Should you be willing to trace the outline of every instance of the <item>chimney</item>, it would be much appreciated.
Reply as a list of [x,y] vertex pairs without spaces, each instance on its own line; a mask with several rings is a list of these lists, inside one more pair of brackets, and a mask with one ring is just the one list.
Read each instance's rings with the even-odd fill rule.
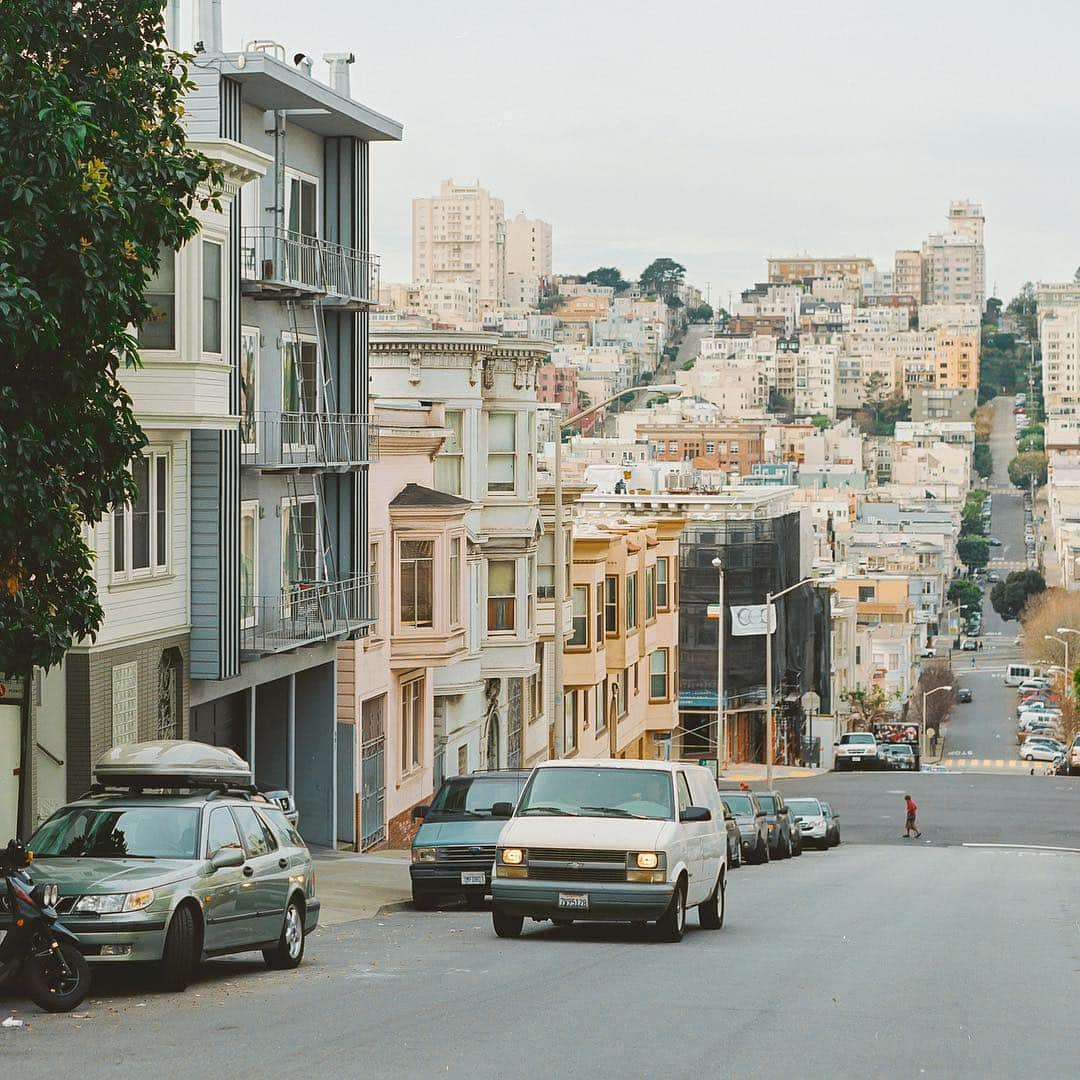
[[323,59],[329,66],[329,85],[336,92],[346,98],[351,98],[350,77],[349,66],[354,63],[355,57],[353,53],[343,53],[325,53]]
[[180,0],[167,0],[165,11],[165,32],[167,43],[173,50],[179,50],[181,43],[180,16]]
[[201,45],[201,49],[195,50],[210,53],[220,53],[222,49],[222,33],[221,0],[196,0],[194,39],[196,46]]

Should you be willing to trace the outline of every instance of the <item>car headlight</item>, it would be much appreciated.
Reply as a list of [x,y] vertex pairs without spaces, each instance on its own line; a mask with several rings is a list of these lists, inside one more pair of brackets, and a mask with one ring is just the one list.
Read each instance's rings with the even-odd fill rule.
[[513,866],[521,865],[524,861],[524,849],[511,847],[502,849],[500,853],[500,861],[505,864]]
[[74,912],[102,914],[111,914],[144,910],[154,901],[155,892],[151,889],[124,894],[89,895],[81,897],[73,907]]
[[659,860],[657,852],[638,852],[636,855],[636,866],[640,869],[656,869],[659,865]]
[[433,847],[413,847],[411,855],[413,863],[432,863],[436,862],[436,849]]

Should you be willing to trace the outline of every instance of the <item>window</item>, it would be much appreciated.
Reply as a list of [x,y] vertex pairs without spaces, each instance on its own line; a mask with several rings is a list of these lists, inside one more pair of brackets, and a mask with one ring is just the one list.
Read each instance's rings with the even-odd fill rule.
[[379,578],[381,554],[379,541],[373,541],[369,543],[368,556],[368,566],[369,586],[367,591],[368,605],[368,616],[374,623],[371,629],[371,636],[374,640],[381,636],[381,628],[379,624],[380,613],[379,594]]
[[457,769],[458,775],[467,775],[469,771],[468,764],[469,757],[468,750],[468,744],[463,744],[458,748],[457,755]]
[[240,832],[244,847],[249,859],[268,854],[278,846],[269,829],[250,806],[233,806],[231,810]]
[[127,580],[164,573],[168,568],[169,544],[169,455],[164,453],[150,453],[136,458],[132,465],[133,478],[137,489],[135,501],[113,512],[113,580]]
[[[319,399],[318,386],[318,350],[316,341],[288,336],[283,339],[282,376],[282,411],[287,414],[311,414],[317,412]],[[311,442],[310,432],[305,435],[306,423],[292,416],[283,420],[282,441],[288,444],[302,444]]]
[[645,577],[645,589],[646,619],[649,623],[654,620],[656,615],[656,588],[655,583],[656,575],[655,566],[646,566]]
[[287,208],[288,228],[290,232],[309,238],[317,238],[319,234],[318,229],[318,185],[314,178],[307,178],[289,173],[287,189]]
[[511,632],[515,630],[516,602],[516,562],[509,560],[501,560],[488,562],[488,585],[487,620],[489,632]]
[[626,593],[626,625],[628,630],[635,629],[638,625],[637,598],[637,572],[627,574]]
[[535,677],[534,690],[535,695],[534,708],[534,715],[540,718],[544,713],[544,662],[545,646],[543,642],[537,642],[535,649],[535,659],[537,666],[537,673]]
[[572,590],[572,603],[573,607],[572,622],[572,632],[567,642],[568,647],[584,648],[588,646],[588,605],[589,591],[588,586],[574,586]]
[[450,542],[449,567],[450,571],[449,586],[450,590],[449,605],[451,626],[459,626],[461,622],[462,561],[462,537],[453,537]]
[[420,678],[404,683],[401,689],[401,727],[400,731],[401,745],[401,771],[403,775],[419,767],[421,763],[424,686],[424,679]]
[[679,772],[677,775],[677,784],[678,806],[680,815],[693,803],[685,773]]
[[138,665],[137,660],[127,663],[114,666],[112,670],[112,742],[113,746],[138,742]]
[[256,419],[258,407],[258,366],[260,335],[258,328],[245,326],[241,328],[240,359],[238,367],[240,396],[240,434],[242,447],[250,452],[257,449],[257,436]]
[[616,685],[617,716],[620,720],[628,714],[630,669],[626,668],[622,673]]
[[209,859],[219,851],[229,849],[243,850],[239,834],[234,820],[228,808],[219,806],[210,813],[206,854]]
[[493,493],[515,493],[516,438],[516,415],[512,412],[493,412],[488,415],[488,492]]
[[317,509],[314,495],[293,498],[285,497],[281,501],[282,541],[282,586],[287,591],[300,584],[318,580],[317,527]]
[[715,443],[711,441],[707,441],[705,445],[706,450],[706,454],[712,455],[715,451]]
[[604,586],[598,582],[595,587],[595,641],[598,648],[603,643],[604,637]]
[[579,692],[575,690],[567,690],[564,699],[564,732],[563,749],[565,755],[578,749],[579,705]]
[[240,564],[241,628],[248,628],[257,624],[257,586],[259,502],[255,500],[241,502],[240,537]]
[[462,492],[463,476],[463,412],[459,410],[446,410],[444,427],[450,432],[435,460],[434,481],[436,489],[445,493],[461,496]]
[[656,607],[663,612],[670,609],[669,585],[669,557],[658,557],[655,569],[655,597]]
[[654,651],[649,658],[650,682],[650,701],[668,701],[668,648],[661,648]]
[[858,591],[858,598],[859,602],[872,602],[875,598],[875,587],[871,585],[872,586],[859,586]]
[[424,627],[433,627],[433,594],[434,540],[401,540],[399,546],[400,602],[400,621],[403,626]]
[[222,261],[223,249],[220,243],[203,239],[202,244],[202,352],[220,354],[222,350]]
[[555,595],[554,572],[554,531],[545,531],[538,544],[538,587],[537,594],[540,599],[553,599]]
[[150,309],[150,315],[139,329],[138,336],[140,348],[147,350],[172,350],[176,348],[176,271],[177,253],[165,244],[159,251],[159,268],[146,287],[145,299]]
[[609,635],[615,635],[618,631],[617,619],[618,615],[618,587],[617,576],[606,576],[604,585],[605,589],[604,615],[605,621],[605,632]]

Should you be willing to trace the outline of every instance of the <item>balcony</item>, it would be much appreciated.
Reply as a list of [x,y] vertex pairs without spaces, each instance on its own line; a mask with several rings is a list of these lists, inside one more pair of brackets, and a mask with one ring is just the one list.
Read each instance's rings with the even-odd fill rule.
[[379,290],[379,256],[296,232],[274,227],[245,227],[241,234],[241,278],[244,293],[255,298],[273,299],[322,298],[327,305],[348,308],[377,303]]
[[372,416],[364,414],[289,412],[258,412],[252,421],[242,422],[242,464],[266,470],[334,469],[343,471],[375,461],[378,455],[378,434]]
[[333,581],[306,581],[295,583],[272,596],[241,596],[241,653],[247,659],[291,651],[304,646],[350,636],[374,622],[376,595],[376,579],[372,574]]

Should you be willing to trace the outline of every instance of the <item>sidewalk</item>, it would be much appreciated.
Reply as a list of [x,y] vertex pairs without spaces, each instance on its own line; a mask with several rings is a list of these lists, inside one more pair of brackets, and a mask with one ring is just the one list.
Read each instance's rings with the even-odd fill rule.
[[411,888],[409,872],[410,854],[409,850],[385,850],[369,854],[340,853],[317,848],[312,853],[315,871],[316,893],[322,903],[320,926],[332,926],[359,919],[367,919],[411,906]]
[[[767,769],[763,763],[733,763],[720,773],[720,781],[760,783],[765,781]],[[796,767],[775,765],[773,769],[773,779],[813,778],[828,773],[825,769],[809,767]]]

